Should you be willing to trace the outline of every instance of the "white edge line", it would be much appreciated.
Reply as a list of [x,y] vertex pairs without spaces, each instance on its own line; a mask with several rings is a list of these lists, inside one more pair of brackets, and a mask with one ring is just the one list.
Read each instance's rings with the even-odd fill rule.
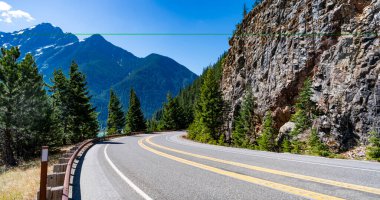
[[[218,149],[210,147],[205,147],[192,144],[188,143],[185,141],[178,142],[173,140],[172,137],[175,137],[180,138],[180,135],[170,135],[168,134],[165,139],[170,142],[183,145],[196,147],[204,149],[217,151],[224,152],[232,153],[237,154],[251,156],[256,157],[260,157],[264,158],[280,160],[287,161],[302,163],[316,165],[332,167],[339,168],[350,169],[355,170],[368,171],[373,172],[380,173],[380,171],[376,170],[353,167],[350,167],[346,166],[336,165],[321,163],[312,162],[306,161],[302,161],[290,159],[281,158],[277,158],[269,156],[260,155],[256,155],[248,153],[237,152],[235,151]],[[179,139],[178,141],[179,141],[183,139]]]
[[137,186],[121,172],[114,164],[110,159],[107,153],[107,149],[109,145],[110,144],[107,144],[104,150],[104,154],[106,159],[110,165],[119,176],[133,189],[142,197],[146,200],[154,200],[150,197],[143,191]]

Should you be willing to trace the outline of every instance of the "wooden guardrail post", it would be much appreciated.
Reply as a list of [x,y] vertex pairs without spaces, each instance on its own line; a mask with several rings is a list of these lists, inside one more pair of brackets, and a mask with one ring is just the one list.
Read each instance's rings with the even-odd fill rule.
[[[55,164],[53,167],[53,173],[48,175],[47,173],[48,165],[48,147],[42,147],[41,166],[41,170],[40,191],[37,192],[37,200],[68,200],[70,193],[70,182],[71,172],[74,162],[78,157],[78,156],[82,156],[83,152],[92,146],[94,143],[99,141],[99,137],[95,139],[87,140],[83,142],[78,144],[67,151],[62,155],[58,162],[60,164]],[[115,135],[113,136],[106,136],[105,139],[108,139],[126,135]]]
[[47,178],[48,160],[48,148],[47,146],[43,146],[42,149],[41,162],[41,166],[40,183],[40,196],[39,194],[40,200],[46,200],[47,192],[46,194],[47,188],[46,189],[47,183]]
[[53,173],[56,173],[65,172],[67,167],[67,163],[63,163],[65,164],[55,164],[53,167]]

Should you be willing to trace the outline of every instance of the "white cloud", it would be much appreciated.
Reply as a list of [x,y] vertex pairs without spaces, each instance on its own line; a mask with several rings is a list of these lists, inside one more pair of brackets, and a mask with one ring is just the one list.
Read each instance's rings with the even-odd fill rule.
[[8,4],[6,2],[0,1],[0,11],[9,11],[12,7]]
[[0,22],[11,23],[12,23],[14,19],[24,19],[28,22],[33,21],[34,19],[30,14],[24,11],[20,10],[12,10],[12,6],[7,3],[3,1],[0,1]]

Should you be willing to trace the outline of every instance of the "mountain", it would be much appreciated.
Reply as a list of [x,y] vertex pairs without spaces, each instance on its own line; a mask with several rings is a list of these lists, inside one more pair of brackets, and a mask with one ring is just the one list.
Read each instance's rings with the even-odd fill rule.
[[[380,0],[343,0],[339,1],[319,0],[265,0],[248,14],[247,14],[229,42],[230,48],[223,67],[222,91],[224,98],[231,108],[228,112],[230,119],[234,118],[242,102],[244,91],[248,89],[252,90],[256,100],[257,108],[256,112],[262,118],[267,110],[271,110],[277,128],[280,132],[277,139],[289,133],[285,131],[291,125],[291,116],[294,112],[294,105],[304,82],[308,77],[312,82],[312,91],[313,95],[310,100],[316,104],[318,113],[312,120],[312,126],[318,130],[318,135],[324,143],[336,152],[359,149],[361,156],[366,155],[359,148],[368,144],[369,132],[373,130],[380,131],[380,50],[380,28],[379,24],[380,16]],[[310,133],[310,129],[297,137],[301,139],[307,138]],[[228,121],[225,127],[232,127],[232,121]],[[226,133],[228,137],[232,135],[230,128]],[[253,35],[260,33],[260,37]]]
[[70,63],[74,60],[78,63],[80,69],[86,76],[92,100],[99,112],[99,118],[103,126],[107,116],[107,107],[109,96],[109,91],[112,87],[120,97],[124,107],[126,109],[128,105],[129,93],[130,88],[134,88],[140,99],[143,111],[146,117],[152,116],[153,112],[161,107],[166,98],[168,91],[174,95],[178,94],[181,89],[193,82],[193,80],[198,76],[182,65],[170,58],[156,54],[152,54],[144,58],[140,58],[125,50],[112,44],[106,40],[100,35],[94,35],[81,41],[74,35],[70,33],[65,33],[59,28],[48,23],[44,23],[33,27],[11,33],[6,33],[0,32],[0,43],[3,47],[18,46],[23,54],[21,57],[24,57],[26,53],[30,53],[34,56],[42,74],[44,75],[44,80],[49,83],[55,69],[61,69],[67,74],[69,70]]

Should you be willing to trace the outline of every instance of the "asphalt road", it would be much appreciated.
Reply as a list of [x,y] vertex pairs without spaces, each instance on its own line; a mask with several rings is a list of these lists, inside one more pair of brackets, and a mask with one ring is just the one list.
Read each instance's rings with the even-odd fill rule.
[[73,199],[95,200],[140,199],[171,199],[175,200],[196,199],[203,199],[207,200],[216,199],[310,199],[380,199],[380,163],[361,161],[334,159],[288,154],[282,154],[216,146],[196,143],[182,138],[183,132],[173,132],[161,134],[129,136],[94,145],[85,155],[78,166],[78,173],[75,178],[74,185]]

